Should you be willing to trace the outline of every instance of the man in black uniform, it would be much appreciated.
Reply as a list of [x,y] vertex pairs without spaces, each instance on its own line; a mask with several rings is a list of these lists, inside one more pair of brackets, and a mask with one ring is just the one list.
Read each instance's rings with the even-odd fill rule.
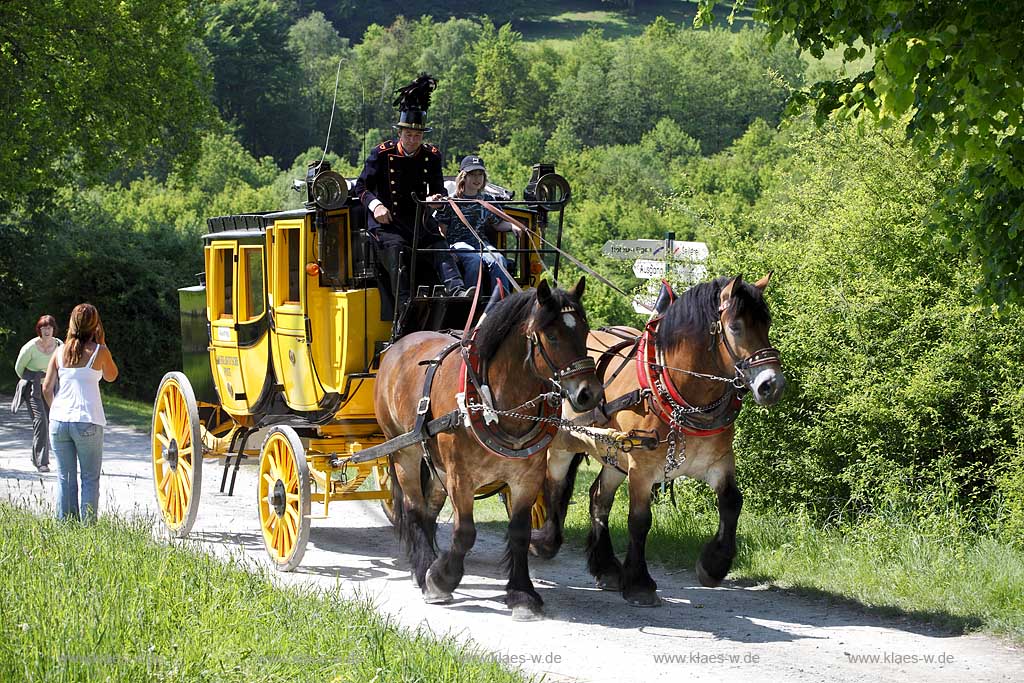
[[[424,123],[431,93],[437,82],[428,75],[422,75],[415,81],[401,90],[395,102],[400,108],[400,121],[394,127],[398,132],[398,139],[384,142],[372,150],[352,191],[367,209],[369,231],[377,246],[378,260],[388,272],[398,316],[402,316],[410,295],[408,267],[417,211],[416,203],[410,196],[414,194],[420,199],[439,200],[447,194],[443,183],[441,154],[436,146],[423,144],[423,134],[432,131]],[[448,250],[448,245],[429,216],[430,210],[421,212],[429,218],[420,226],[418,248],[439,250],[420,255],[432,265],[449,294],[463,297],[467,292],[456,261]]]

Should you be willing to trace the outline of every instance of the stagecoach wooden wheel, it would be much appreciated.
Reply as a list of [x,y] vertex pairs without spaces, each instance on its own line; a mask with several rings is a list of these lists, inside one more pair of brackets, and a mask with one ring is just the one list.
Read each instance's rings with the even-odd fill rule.
[[178,538],[188,534],[196,518],[200,497],[203,454],[202,434],[194,392],[186,376],[179,372],[169,372],[162,380],[155,399],[151,435],[151,448],[155,493],[166,527]]
[[259,468],[258,507],[261,530],[265,546],[277,569],[281,571],[290,571],[300,564],[309,537],[310,525],[310,477],[304,448],[295,430],[287,426],[277,426],[270,430],[261,448]]

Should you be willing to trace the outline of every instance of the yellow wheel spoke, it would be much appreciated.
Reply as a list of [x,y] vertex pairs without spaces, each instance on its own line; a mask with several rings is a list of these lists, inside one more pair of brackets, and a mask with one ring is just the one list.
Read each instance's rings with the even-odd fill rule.
[[168,487],[172,478],[170,469],[164,471],[161,467],[161,474],[160,479],[158,483],[158,489],[164,492],[165,496],[169,494],[169,490]]
[[160,442],[161,445],[165,448],[169,447],[169,439],[163,434],[159,432],[155,432],[155,436],[156,440]]
[[283,526],[283,535],[284,543],[282,548],[283,550],[282,554],[289,554],[289,551],[294,547],[295,535],[295,530],[289,520],[285,519]]
[[164,433],[173,438],[175,434],[171,427],[170,420],[166,412],[162,411],[159,414],[159,416],[164,428]]
[[299,494],[295,493],[287,492],[286,495],[286,502],[289,503],[297,502],[299,499]]
[[187,508],[188,498],[184,483],[179,475],[177,485],[177,492],[179,504],[179,511],[182,517],[183,517]]
[[283,544],[282,537],[281,529],[281,525],[277,524],[274,528],[273,533],[273,547],[278,556],[284,555],[281,549]]
[[177,494],[177,488],[176,479],[172,473],[168,473],[167,480],[169,484],[167,494],[168,510],[174,520],[178,518],[176,492]]

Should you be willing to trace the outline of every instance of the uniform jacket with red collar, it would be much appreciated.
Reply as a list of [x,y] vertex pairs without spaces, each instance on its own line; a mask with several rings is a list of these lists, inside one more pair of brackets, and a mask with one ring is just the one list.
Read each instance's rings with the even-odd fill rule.
[[[352,191],[367,209],[374,199],[379,200],[391,211],[394,221],[391,228],[411,235],[417,207],[409,195],[414,194],[422,200],[432,194],[448,195],[443,183],[441,154],[436,146],[423,144],[415,155],[405,156],[396,140],[389,140],[379,145],[372,150]],[[372,211],[368,211],[369,228],[374,229],[380,227],[372,215]]]

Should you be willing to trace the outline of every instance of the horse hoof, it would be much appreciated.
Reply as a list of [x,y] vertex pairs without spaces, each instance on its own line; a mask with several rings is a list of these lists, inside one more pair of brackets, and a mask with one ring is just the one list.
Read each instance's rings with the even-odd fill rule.
[[540,609],[529,605],[518,605],[512,608],[512,617],[514,621],[525,622],[542,620],[544,617]]
[[698,562],[696,566],[696,574],[699,581],[702,586],[708,588],[715,588],[720,586],[722,582],[722,579],[715,578],[707,572],[702,563]]
[[452,603],[453,598],[451,593],[435,592],[437,593],[424,593],[423,597],[426,604],[441,605]]
[[635,607],[644,607],[642,608],[658,607],[662,605],[662,601],[655,592],[649,593],[639,593],[624,597],[628,604]]
[[597,588],[604,591],[621,592],[621,582],[619,577],[615,575],[607,575],[605,576],[597,577],[596,582]]

